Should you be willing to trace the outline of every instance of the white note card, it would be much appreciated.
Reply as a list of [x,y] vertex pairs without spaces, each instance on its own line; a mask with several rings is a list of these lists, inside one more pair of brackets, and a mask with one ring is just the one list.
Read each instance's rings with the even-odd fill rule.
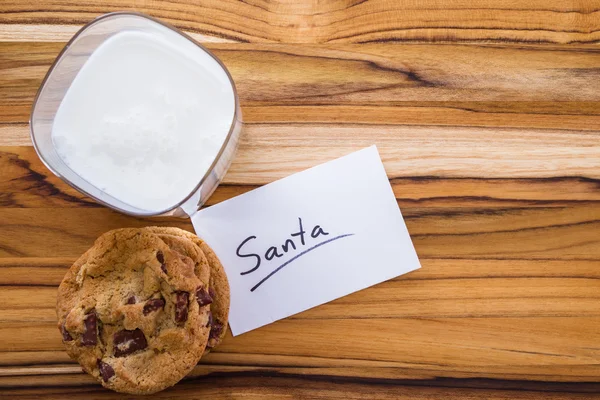
[[420,264],[376,147],[373,146],[295,174],[252,191],[197,212],[192,218],[196,233],[212,247],[224,266],[231,288],[230,326],[235,336],[409,272],[419,268]]

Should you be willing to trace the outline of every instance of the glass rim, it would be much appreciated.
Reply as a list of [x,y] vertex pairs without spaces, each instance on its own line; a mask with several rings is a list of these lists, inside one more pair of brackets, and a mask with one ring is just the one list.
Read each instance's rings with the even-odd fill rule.
[[[139,217],[160,216],[177,209],[187,202],[200,188],[214,170],[218,162],[222,157],[231,140],[236,127],[242,121],[238,120],[240,108],[238,95],[234,80],[223,62],[204,46],[199,43],[189,35],[172,25],[144,13],[133,11],[118,11],[101,15],[90,21],[81,27],[64,46],[54,60],[43,79],[33,101],[29,119],[29,130],[34,149],[42,162],[52,173],[73,188],[103,205],[127,215]],[[204,175],[190,193],[172,207],[159,211],[137,212],[125,210],[118,206],[106,202],[89,193],[72,182],[57,171],[51,166],[40,150],[36,139],[32,122],[36,107],[40,96],[50,76],[58,64],[75,40],[89,28],[105,20],[122,16],[128,16],[142,18],[158,24],[169,29],[187,39],[215,60],[225,73],[233,90],[234,100],[234,112],[228,133],[217,155]]]

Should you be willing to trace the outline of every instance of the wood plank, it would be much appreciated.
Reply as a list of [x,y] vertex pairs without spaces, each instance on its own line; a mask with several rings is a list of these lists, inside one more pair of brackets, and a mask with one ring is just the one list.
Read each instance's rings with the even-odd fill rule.
[[[554,129],[588,131],[598,130],[600,126],[599,102],[559,102],[547,104],[543,102],[489,102],[487,107],[485,102],[422,102],[412,101],[391,105],[331,105],[327,104],[302,106],[284,105],[244,105],[243,110],[244,122],[249,125],[270,123],[281,124],[302,124],[309,123],[371,125],[383,122],[387,125],[428,126],[445,126],[534,129]],[[31,104],[18,105],[8,107],[5,113],[0,112],[0,118],[6,121],[0,123],[0,146],[31,146],[27,122],[31,109]]]
[[[239,398],[250,399],[275,398],[279,399],[296,398],[327,399],[431,399],[435,398],[462,399],[473,398],[526,400],[538,396],[553,400],[595,398],[593,393],[598,389],[595,385],[543,384],[520,381],[506,382],[504,387],[490,380],[455,380],[443,379],[417,380],[381,379],[365,378],[352,380],[330,374],[330,370],[324,369],[308,370],[291,370],[287,372],[257,370],[253,371],[233,370],[200,377],[182,382],[175,387],[154,395],[153,398],[161,399],[202,397],[235,399]],[[57,379],[53,377],[26,377],[32,388],[23,388],[23,379],[14,378],[4,379],[12,388],[1,392],[7,396],[23,399],[36,399],[43,394],[45,398],[54,399],[72,398],[77,399],[105,399],[117,396],[92,385],[88,377],[67,375],[58,379],[61,385],[56,385]]]
[[[518,365],[506,366],[497,366],[496,370],[482,378],[475,368],[462,368],[450,371],[425,365],[408,365],[396,362],[353,359],[343,359],[303,356],[267,355],[244,353],[222,353],[215,351],[204,357],[199,365],[189,374],[188,378],[201,377],[210,373],[213,377],[220,374],[245,371],[290,373],[296,371],[306,376],[318,371],[333,377],[406,380],[420,381],[422,385],[431,385],[430,380],[454,381],[459,388],[462,380],[471,387],[481,387],[487,382],[488,386],[496,382],[498,387],[545,388],[549,389],[562,387],[566,389],[570,387],[575,391],[587,391],[598,385],[592,381],[597,375],[597,370],[585,365],[540,365],[530,371],[525,382]],[[75,382],[95,384],[72,360],[63,360],[64,351],[55,351],[35,352],[48,358],[41,361],[39,356],[32,358],[29,352],[20,352],[0,353],[0,365],[7,365],[4,360],[8,358],[12,360],[25,360],[25,365],[16,364],[0,367],[0,388],[11,386],[25,386],[30,387],[44,382],[45,386],[60,386]],[[18,376],[28,376],[29,384],[24,384]],[[34,366],[27,365],[28,360],[37,360]]]
[[[600,350],[592,343],[597,343],[600,317],[566,317],[510,318],[406,318],[330,319],[325,321],[317,319],[294,319],[279,321],[264,328],[232,339],[229,335],[222,346],[203,362],[225,365],[272,365],[342,368],[398,368],[390,374],[396,379],[423,374],[424,369],[434,376],[459,378],[464,376],[506,379],[516,376],[520,379],[535,379],[541,381],[590,381],[600,372],[596,361]],[[26,351],[45,352],[61,350],[60,336],[55,324],[39,324],[26,327],[9,325],[1,328],[3,337],[10,339],[2,345],[2,355],[10,348],[12,352]],[[18,368],[6,366],[4,375],[34,374],[26,367]],[[348,338],[332,345],[326,340],[342,330]],[[45,376],[57,374],[56,366],[50,365],[41,370]],[[40,357],[31,359],[38,365],[45,363]],[[26,337],[15,333],[19,331],[34,335]]]
[[[127,216],[105,208],[41,209],[16,209],[0,208],[0,224],[3,234],[0,238],[0,256],[14,256],[27,257],[29,252],[34,257],[70,257],[82,254],[85,250],[91,246],[97,237],[108,230],[127,227],[139,227],[151,225],[183,227],[190,229],[191,224],[188,220],[173,217],[167,218],[136,218]],[[46,244],[52,242],[52,247]],[[21,235],[26,234],[26,239]]]
[[[398,279],[404,285],[413,280],[421,281],[470,280],[487,278],[492,279],[521,279],[523,283],[536,278],[547,278],[546,284],[553,285],[552,279],[573,279],[581,284],[595,285],[594,279],[600,278],[600,272],[597,268],[597,260],[536,260],[466,259],[430,259],[423,259],[426,267]],[[68,269],[79,256],[75,255],[70,257],[33,258],[21,257],[0,257],[0,286],[28,286],[57,287]],[[306,312],[310,315],[318,316],[318,310],[314,309]],[[514,309],[511,315],[517,315],[522,310]],[[343,300],[337,300],[343,305]],[[361,294],[366,295],[367,291]]]
[[[365,43],[380,41],[495,41],[572,43],[595,42],[600,38],[599,2],[595,1],[578,2],[555,0],[532,0],[525,2],[490,0],[480,1],[475,4],[467,0],[438,1],[430,0],[419,2],[404,0],[389,2],[384,0],[315,2],[307,0],[267,2],[263,1],[207,0],[198,1],[186,0],[174,2],[140,1],[133,4],[124,0],[94,0],[80,5],[67,0],[39,0],[35,4],[16,0],[5,0],[0,5],[0,24],[44,24],[81,25],[103,13],[124,10],[142,11],[170,22],[183,29],[207,35],[248,42],[322,43],[334,42]],[[42,30],[35,39],[48,35]],[[14,36],[21,35],[20,30],[15,30]]]
[[[417,176],[512,178],[571,176],[581,176],[596,179],[600,176],[600,148],[598,140],[600,130],[594,132],[446,127],[413,127],[378,125],[265,124],[248,126],[240,142],[240,149],[224,182],[261,184],[265,173],[276,178],[281,178],[293,173],[376,143],[390,178]],[[304,155],[311,153],[310,162]]]
[[[504,318],[568,317],[577,309],[577,316],[600,317],[600,306],[598,299],[600,274],[597,270],[598,260],[488,260],[466,259],[432,259],[422,258],[423,269],[405,277],[395,279],[364,291],[359,292],[291,317],[291,319],[392,318]],[[27,260],[21,263],[25,266],[16,267],[13,260],[0,258],[0,286],[4,287],[0,297],[0,322],[5,326],[24,328],[30,323],[48,323],[52,325],[56,319],[54,308],[57,287],[72,262],[48,260],[48,264],[57,264],[49,267],[26,266]],[[31,296],[33,290],[37,295]]]
[[[66,42],[82,27],[79,25],[60,25],[38,24],[0,24],[0,42]],[[186,33],[198,42],[207,43],[231,43],[236,41],[224,38],[208,34],[204,34],[188,31]]]
[[[396,198],[403,209],[413,207],[444,208],[450,211],[462,207],[482,209],[486,208],[553,207],[561,207],[571,204],[584,204],[600,201],[599,180],[581,177],[560,177],[537,178],[533,175],[527,178],[483,178],[471,177],[421,176],[393,177],[404,171],[394,171],[394,164],[386,162],[386,166]],[[52,174],[44,167],[32,147],[14,147],[0,147],[0,206],[7,208],[26,208],[101,207],[99,205],[73,189],[60,179]],[[209,200],[209,206],[256,188],[259,184],[271,182],[279,177],[276,171],[265,167],[254,179],[257,184],[239,184],[231,183],[228,177]],[[229,174],[233,175],[242,168],[234,164]],[[290,166],[292,172],[300,171],[301,167]],[[266,159],[261,157],[254,161],[258,163]],[[289,153],[295,151],[290,145]],[[244,151],[243,145],[239,152]],[[305,161],[308,167],[310,161]]]
[[600,108],[598,102],[543,102],[539,101],[523,102],[518,101],[462,102],[445,101],[441,102],[429,101],[409,101],[389,105],[310,105],[302,106],[286,105],[254,106],[248,105],[243,108],[244,121],[249,124],[266,123],[312,123],[335,124],[354,124],[369,125],[383,122],[387,125],[434,126],[458,126],[536,129],[560,129],[586,131],[598,129]]
[[[248,122],[378,123],[418,125],[507,127],[569,129],[599,129],[600,80],[596,79],[600,62],[600,50],[595,46],[515,45],[425,45],[411,44],[333,45],[322,46],[275,44],[219,44],[208,45],[225,63],[233,75]],[[28,121],[32,101],[44,75],[63,45],[59,43],[18,43],[0,43],[0,100],[5,104],[0,110],[0,123],[24,123]]]
[[[419,256],[423,258],[525,259],[600,260],[600,238],[596,233],[600,227],[600,205],[596,202],[591,205],[577,205],[564,207],[497,209],[462,208],[454,211],[426,208],[404,208],[403,213]],[[0,228],[5,233],[0,239],[0,257],[73,257],[83,253],[101,233],[114,228],[167,224],[191,229],[189,221],[174,218],[162,219],[139,219],[125,216],[104,208],[74,208],[36,209],[0,208]],[[45,243],[54,243],[50,248]]]
[[[330,359],[331,363],[341,367],[347,359],[395,363],[399,366],[445,370],[448,377],[455,370],[461,371],[465,369],[483,376],[498,376],[497,368],[509,366],[521,366],[520,373],[525,378],[529,372],[535,375],[537,367],[550,365],[564,367],[585,365],[598,373],[597,357],[600,351],[594,344],[599,338],[600,317],[570,317],[557,317],[515,318],[509,317],[487,318],[372,318],[288,319],[271,324],[259,331],[254,331],[232,339],[230,333],[218,351],[221,362],[229,353],[240,354],[298,356]],[[54,351],[62,349],[61,338],[55,323],[36,322],[5,323],[0,329],[3,339],[0,351]],[[336,332],[345,332],[345,340],[336,341],[335,345],[323,345]],[[305,359],[305,363],[311,364],[309,359]]]
[[[390,178],[425,176],[496,178],[521,178],[584,177],[594,179],[600,178],[600,130],[587,132],[573,131],[443,127],[411,127],[379,125],[262,124],[247,126],[241,138],[238,152],[223,182],[231,184],[263,184],[375,144],[378,148]],[[304,157],[308,153],[312,154],[310,158]]]

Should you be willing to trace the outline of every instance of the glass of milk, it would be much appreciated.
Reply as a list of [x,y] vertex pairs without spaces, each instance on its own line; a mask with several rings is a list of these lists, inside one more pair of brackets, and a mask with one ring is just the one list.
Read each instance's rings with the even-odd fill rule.
[[124,213],[139,216],[164,215],[186,216],[195,213],[214,191],[226,172],[234,155],[243,125],[238,98],[232,78],[222,63],[206,49],[175,28],[142,14],[122,12],[104,15],[89,23],[74,36],[59,55],[46,76],[35,99],[30,120],[31,138],[40,158],[51,171],[75,188],[99,202]]

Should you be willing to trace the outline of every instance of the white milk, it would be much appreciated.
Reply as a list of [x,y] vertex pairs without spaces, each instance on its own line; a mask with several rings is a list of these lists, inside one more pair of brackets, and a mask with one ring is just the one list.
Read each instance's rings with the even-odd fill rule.
[[234,93],[227,75],[213,58],[187,40],[173,40],[146,33],[130,31],[116,34],[96,49],[77,75],[61,103],[52,126],[52,140],[61,159],[76,173],[91,184],[123,202],[146,211],[160,211],[170,208],[190,194],[211,166],[229,132],[235,112]]

